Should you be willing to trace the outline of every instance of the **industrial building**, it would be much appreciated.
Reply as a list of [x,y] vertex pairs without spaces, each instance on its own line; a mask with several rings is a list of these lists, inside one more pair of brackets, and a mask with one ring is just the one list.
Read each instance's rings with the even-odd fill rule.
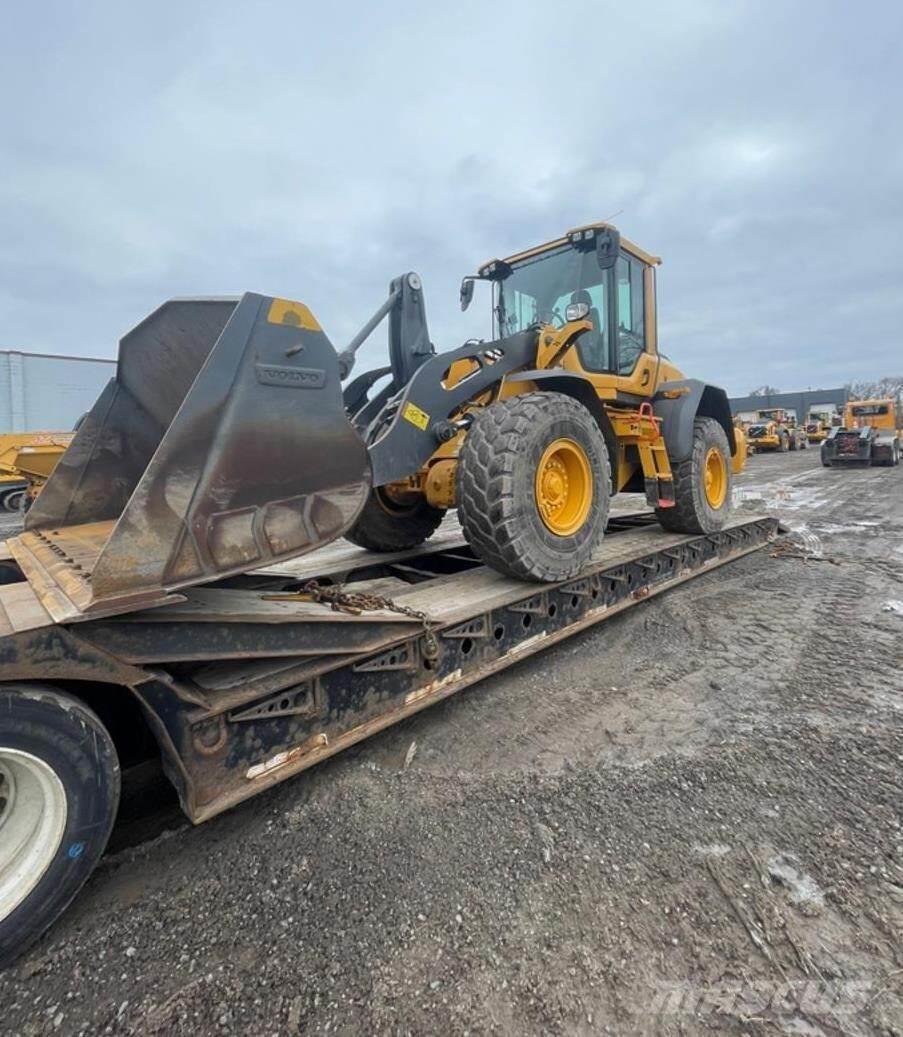
[[45,431],[68,431],[93,405],[106,383],[115,375],[116,360],[24,352],[13,350],[0,350],[0,432]]
[[753,420],[756,416],[756,412],[762,409],[780,408],[789,414],[794,415],[799,422],[804,422],[811,411],[842,414],[849,395],[847,389],[842,387],[833,389],[820,389],[795,392],[787,392],[765,395],[730,398],[731,414],[744,420]]

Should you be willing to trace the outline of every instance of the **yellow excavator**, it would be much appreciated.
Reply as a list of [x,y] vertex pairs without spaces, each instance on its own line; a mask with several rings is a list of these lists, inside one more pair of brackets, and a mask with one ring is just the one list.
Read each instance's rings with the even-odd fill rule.
[[[248,293],[239,299],[175,300],[164,305],[121,340],[117,375],[88,416],[26,519],[26,532],[9,543],[16,561],[62,616],[150,604],[173,591],[305,553],[342,535],[378,552],[410,548],[426,540],[453,507],[475,556],[506,575],[545,583],[570,579],[587,566],[605,530],[612,493],[642,492],[667,531],[705,534],[722,529],[731,508],[732,475],[746,463],[742,438],[736,435],[725,390],[685,376],[659,351],[655,287],[657,258],[625,239],[611,224],[595,222],[524,252],[488,262],[461,283],[461,308],[468,307],[478,280],[492,286],[494,337],[437,354],[429,338],[421,280],[412,272],[392,280],[388,298],[338,356],[311,310],[300,302]],[[389,364],[349,380],[357,351],[376,326],[388,316]]]

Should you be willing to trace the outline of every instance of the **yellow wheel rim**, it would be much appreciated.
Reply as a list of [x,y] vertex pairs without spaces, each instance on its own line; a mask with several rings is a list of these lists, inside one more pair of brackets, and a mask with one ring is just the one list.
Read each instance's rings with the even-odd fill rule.
[[593,477],[590,463],[583,448],[573,440],[561,438],[554,441],[545,449],[537,468],[535,480],[535,498],[538,511],[546,527],[554,534],[560,536],[570,536],[581,528],[590,513],[593,495]]
[[707,502],[712,508],[717,510],[723,505],[726,497],[728,482],[726,461],[721,451],[716,448],[710,448],[706,455],[704,467],[704,489]]

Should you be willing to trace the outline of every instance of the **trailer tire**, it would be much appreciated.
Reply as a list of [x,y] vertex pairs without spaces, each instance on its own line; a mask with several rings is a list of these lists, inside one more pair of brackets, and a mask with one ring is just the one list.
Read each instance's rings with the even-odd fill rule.
[[459,520],[468,543],[480,559],[498,571],[518,579],[540,582],[553,582],[574,577],[587,565],[604,532],[610,500],[611,475],[607,446],[595,417],[572,397],[557,392],[534,392],[494,403],[478,412],[460,450],[456,476]]
[[0,684],[0,969],[24,952],[65,910],[90,875],[105,848],[117,812],[120,787],[120,768],[112,739],[98,717],[79,700],[51,686],[35,684]]
[[442,521],[446,511],[431,506],[422,496],[411,503],[397,503],[390,498],[382,486],[371,490],[370,495],[352,529],[344,535],[347,540],[368,550],[379,552],[390,552],[411,549],[426,541],[435,531]]
[[[670,532],[704,534],[714,532],[722,528],[731,508],[732,486],[732,473],[730,449],[725,431],[717,420],[709,417],[697,417],[694,421],[693,449],[689,458],[672,466],[675,497],[675,506],[667,508],[657,508],[655,512],[662,527]],[[711,483],[707,483],[708,474],[712,476]],[[715,472],[719,481],[715,488]]]

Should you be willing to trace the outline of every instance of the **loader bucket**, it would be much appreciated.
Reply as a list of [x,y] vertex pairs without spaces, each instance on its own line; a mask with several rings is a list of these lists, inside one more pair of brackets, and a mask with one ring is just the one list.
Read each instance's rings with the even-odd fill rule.
[[26,532],[10,542],[11,551],[52,617],[58,622],[145,607],[165,601],[170,592],[303,554],[338,537],[350,527],[366,500],[371,479],[366,449],[344,412],[336,352],[305,305],[248,293],[239,299],[192,299],[167,302],[121,339],[117,372],[83,422],[26,519]]

